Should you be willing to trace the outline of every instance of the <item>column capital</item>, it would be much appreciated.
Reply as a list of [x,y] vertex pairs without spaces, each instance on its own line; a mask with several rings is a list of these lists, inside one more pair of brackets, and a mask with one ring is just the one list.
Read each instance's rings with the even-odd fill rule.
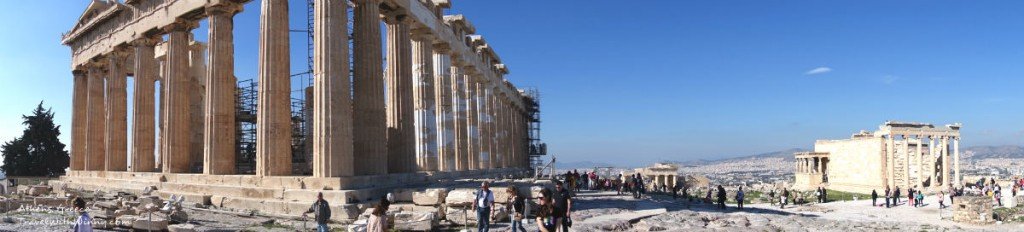
[[221,15],[227,14],[228,15],[232,15],[240,13],[244,9],[242,5],[236,2],[230,1],[223,1],[209,5],[205,8],[205,12],[208,16]]
[[383,1],[381,0],[351,0],[352,3],[358,6],[360,5],[367,4],[378,4],[378,5]]
[[165,32],[185,31],[186,32],[197,27],[198,27],[198,23],[194,20],[184,19],[179,18],[174,21],[176,22],[163,26],[161,29]]
[[404,24],[408,25],[413,22],[412,17],[409,17],[404,11],[398,10],[389,10],[382,13],[382,17],[383,21],[387,24]]
[[150,47],[155,46],[161,42],[162,42],[162,38],[158,37],[144,37],[131,41],[130,44],[137,47]]

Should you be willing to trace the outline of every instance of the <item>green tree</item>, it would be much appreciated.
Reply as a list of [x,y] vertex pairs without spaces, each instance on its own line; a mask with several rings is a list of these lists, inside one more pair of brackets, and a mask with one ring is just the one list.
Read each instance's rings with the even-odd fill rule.
[[6,142],[0,147],[0,152],[3,156],[4,163],[0,168],[9,176],[56,176],[64,174],[66,169],[69,165],[70,158],[64,144],[59,141],[60,127],[53,122],[53,114],[50,109],[44,107],[41,101],[31,115],[23,115],[23,125],[27,126],[22,135],[14,140]]

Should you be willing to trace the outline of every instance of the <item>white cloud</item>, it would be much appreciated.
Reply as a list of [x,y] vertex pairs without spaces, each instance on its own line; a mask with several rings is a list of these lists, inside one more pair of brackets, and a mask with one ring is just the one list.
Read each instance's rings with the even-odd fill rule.
[[805,72],[805,75],[815,75],[827,73],[832,71],[832,69],[828,67],[822,66],[823,67],[818,67]]
[[898,76],[892,75],[887,75],[882,77],[881,81],[883,84],[890,85],[899,80],[900,79],[902,79]]

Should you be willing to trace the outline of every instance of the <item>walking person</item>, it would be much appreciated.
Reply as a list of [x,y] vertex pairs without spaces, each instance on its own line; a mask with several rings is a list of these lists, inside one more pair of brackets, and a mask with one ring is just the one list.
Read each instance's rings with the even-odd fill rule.
[[388,218],[386,214],[391,202],[386,199],[387,198],[382,198],[372,211],[367,221],[366,232],[385,232],[389,230],[387,219]]
[[877,206],[877,204],[876,204],[878,196],[877,191],[873,189],[871,194],[872,202],[872,207]]
[[821,203],[822,202],[821,197],[821,187],[817,187],[815,191],[815,195],[817,203]]
[[898,185],[893,192],[893,207],[895,207],[899,205],[900,191],[900,189]]
[[505,192],[510,196],[507,200],[508,204],[508,207],[512,213],[510,225],[510,231],[517,231],[524,232],[526,231],[522,224],[522,221],[525,217],[525,203],[524,199],[520,195],[518,189],[515,185],[511,185]]
[[552,196],[553,204],[555,211],[555,216],[561,224],[561,231],[567,232],[569,227],[572,222],[571,221],[572,198],[568,191],[562,186],[560,182],[556,182],[556,189]]
[[771,189],[769,193],[770,206],[774,206],[775,204],[775,193],[774,189]]
[[72,227],[72,232],[93,232],[93,225],[92,218],[85,209],[85,200],[79,197],[75,197],[73,200],[73,209],[78,211],[79,215]]
[[940,209],[945,208],[944,201],[944,191],[940,191],[937,196],[938,200],[938,203],[940,207]]
[[888,186],[887,185],[885,191],[885,196],[886,202],[885,204],[886,208],[890,208],[891,206],[890,201],[891,203],[891,192]]
[[545,232],[555,232],[561,227],[561,223],[555,215],[555,209],[552,202],[551,196],[553,195],[549,189],[545,188],[541,190],[542,195],[538,203],[539,207],[535,216],[535,220],[538,227],[538,231]]
[[737,202],[738,209],[743,209],[744,199],[744,193],[743,188],[744,187],[740,186],[735,197]]
[[489,231],[489,220],[494,211],[492,211],[495,202],[493,193],[489,188],[489,182],[483,181],[479,190],[477,191],[472,209],[477,213],[477,222],[478,232],[485,232]]
[[784,188],[781,195],[780,204],[780,209],[784,209],[785,205],[786,206],[788,198],[789,198],[790,194],[788,190],[789,189]]
[[306,212],[301,215],[305,218],[307,214],[312,213],[314,214],[314,219],[317,225],[317,232],[323,232],[330,231],[330,229],[327,225],[327,222],[331,216],[331,212],[329,204],[326,200],[323,199],[323,193],[319,192],[317,195],[317,199]]
[[727,196],[724,188],[720,185],[718,185],[717,188],[717,195],[718,205],[719,205],[721,209],[726,209],[725,203],[726,199],[726,195]]

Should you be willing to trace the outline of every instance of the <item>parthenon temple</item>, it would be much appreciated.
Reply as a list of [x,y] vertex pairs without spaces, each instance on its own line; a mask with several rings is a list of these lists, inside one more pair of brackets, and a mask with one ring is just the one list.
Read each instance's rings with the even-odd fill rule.
[[[340,211],[353,210],[353,203],[379,197],[387,188],[456,179],[518,175],[527,173],[538,150],[538,96],[513,85],[506,77],[510,69],[464,15],[443,15],[451,0],[309,0],[310,14],[310,86],[293,86],[290,42],[289,5],[288,0],[93,0],[72,29],[61,37],[72,52],[73,100],[71,162],[69,173],[50,184],[67,188],[136,191],[154,187],[159,194],[184,196],[187,200],[229,207],[291,214],[305,209],[319,191]],[[242,109],[245,101],[235,70],[234,17],[249,4],[259,4],[258,64],[251,110]],[[208,21],[208,41],[196,41],[192,33],[202,19]],[[302,107],[295,108],[294,95],[304,96]],[[129,115],[129,77],[133,104]]]
[[795,189],[811,189],[822,187],[835,190],[869,194],[874,189],[880,193],[887,187],[894,189],[898,187],[903,190],[910,188],[931,191],[945,190],[949,187],[961,185],[959,142],[961,124],[955,123],[939,127],[924,123],[886,121],[876,132],[861,131],[852,135],[850,139],[838,140],[817,140],[812,152],[799,152],[795,154]]

